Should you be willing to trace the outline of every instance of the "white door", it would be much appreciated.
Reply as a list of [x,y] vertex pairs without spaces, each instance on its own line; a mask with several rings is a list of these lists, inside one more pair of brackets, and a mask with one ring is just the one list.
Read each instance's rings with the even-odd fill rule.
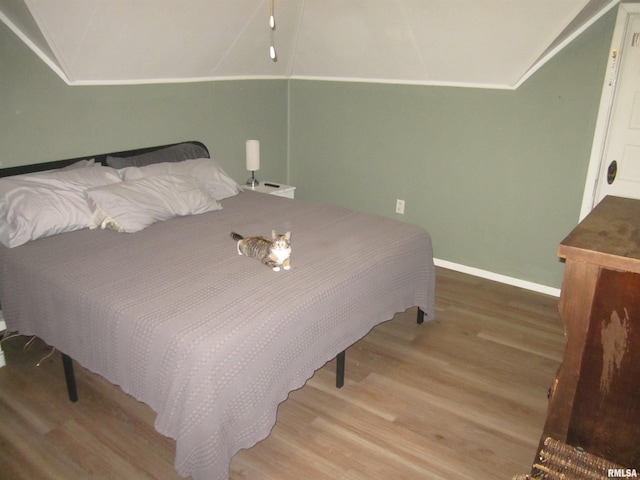
[[640,199],[640,5],[630,5],[633,11],[629,11],[627,5],[621,5],[611,50],[610,61],[605,82],[590,166],[591,178],[587,177],[587,182],[581,215],[583,217],[607,195],[612,195]]

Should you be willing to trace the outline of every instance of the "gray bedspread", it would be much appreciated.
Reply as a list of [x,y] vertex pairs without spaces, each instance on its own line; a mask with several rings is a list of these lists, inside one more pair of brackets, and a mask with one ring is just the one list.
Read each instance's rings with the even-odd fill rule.
[[[232,455],[268,436],[276,420],[277,407],[291,391],[301,387],[314,371],[399,311],[419,305],[428,321],[434,317],[435,276],[430,236],[416,226],[331,205],[303,202],[247,191],[222,202],[224,210],[157,223],[136,234],[84,230],[42,239],[11,249],[1,248],[0,300],[10,330],[39,337],[157,411],[155,427],[161,433],[176,440],[176,472],[200,480],[227,479]],[[271,229],[292,231],[292,270],[275,272],[255,260],[239,255],[229,233],[270,235]]]

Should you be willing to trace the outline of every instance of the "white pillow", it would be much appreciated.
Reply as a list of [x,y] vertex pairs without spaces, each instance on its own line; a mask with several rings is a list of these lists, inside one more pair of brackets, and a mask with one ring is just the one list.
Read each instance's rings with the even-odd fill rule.
[[195,177],[204,188],[217,200],[221,200],[235,195],[240,192],[240,187],[221,167],[216,160],[208,158],[202,158],[173,162],[166,162],[153,164],[140,167],[127,167],[120,170],[119,171],[124,181],[133,180],[149,176],[165,174],[184,175]]
[[92,212],[87,203],[84,191],[88,188],[122,182],[116,169],[101,166],[90,168],[76,168],[69,170],[60,170],[0,178],[0,242],[10,248],[18,246],[35,239],[65,232],[86,228]]
[[178,216],[193,215],[221,209],[221,205],[201,187],[195,178],[184,175],[156,175],[90,189],[85,192],[93,211],[89,227],[94,228],[98,227],[131,233],[139,231],[156,222],[165,220]]

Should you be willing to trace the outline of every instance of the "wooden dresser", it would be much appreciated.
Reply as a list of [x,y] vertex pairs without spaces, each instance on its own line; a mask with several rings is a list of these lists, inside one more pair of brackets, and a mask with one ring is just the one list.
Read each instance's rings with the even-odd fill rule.
[[563,360],[550,391],[548,413],[541,441],[548,436],[626,467],[640,469],[640,200],[612,197],[607,197],[559,244],[558,255],[566,261],[559,305],[559,312],[565,327],[566,345]]

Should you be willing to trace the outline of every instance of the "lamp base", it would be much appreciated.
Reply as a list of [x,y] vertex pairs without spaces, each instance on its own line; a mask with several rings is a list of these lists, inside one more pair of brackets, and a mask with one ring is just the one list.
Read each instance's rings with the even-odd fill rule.
[[246,185],[251,187],[252,188],[259,186],[259,181],[257,180],[252,171],[252,177],[247,180]]

